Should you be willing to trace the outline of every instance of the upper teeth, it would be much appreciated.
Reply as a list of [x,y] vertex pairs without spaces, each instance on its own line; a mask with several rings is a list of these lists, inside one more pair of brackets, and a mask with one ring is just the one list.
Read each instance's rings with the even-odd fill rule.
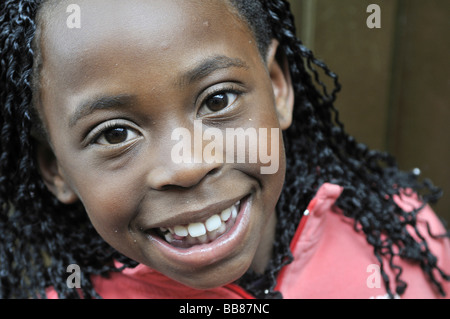
[[171,234],[174,234],[181,237],[185,237],[189,235],[192,237],[199,237],[204,235],[208,232],[211,232],[220,228],[225,229],[225,222],[232,218],[236,218],[238,211],[239,201],[230,207],[225,209],[219,214],[215,214],[210,217],[204,222],[197,222],[191,223],[187,225],[177,225],[173,227],[165,228],[161,227],[160,229],[163,233],[169,230]]

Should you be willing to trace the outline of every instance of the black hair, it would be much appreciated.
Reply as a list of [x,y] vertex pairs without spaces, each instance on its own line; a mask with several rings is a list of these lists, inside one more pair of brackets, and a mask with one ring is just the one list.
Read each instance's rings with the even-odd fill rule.
[[[287,0],[228,0],[253,32],[263,57],[271,40],[276,37],[280,44],[279,58],[287,59],[295,93],[294,119],[291,127],[283,133],[287,163],[286,180],[277,207],[278,221],[272,259],[263,275],[248,272],[237,282],[258,298],[283,297],[275,289],[278,272],[293,259],[289,246],[305,208],[321,184],[329,182],[343,186],[343,191],[336,204],[345,215],[353,218],[355,231],[363,232],[377,257],[388,294],[393,297],[382,256],[386,256],[392,269],[396,270],[396,293],[402,294],[407,286],[401,277],[401,268],[393,262],[393,256],[399,256],[418,263],[441,294],[445,294],[435,271],[446,280],[450,279],[437,265],[436,260],[416,226],[416,217],[422,209],[406,212],[396,205],[393,198],[404,189],[410,189],[419,194],[424,205],[436,202],[442,193],[427,180],[420,181],[415,174],[398,170],[395,160],[389,154],[369,149],[346,133],[333,103],[340,88],[337,75],[332,72],[308,50],[296,36],[293,18]],[[83,271],[81,293],[84,298],[100,297],[93,286],[89,275],[106,275],[117,270],[112,263],[116,259],[128,267],[135,267],[137,263],[115,251],[94,230],[81,204],[63,205],[46,188],[40,176],[36,159],[36,144],[33,138],[35,130],[41,124],[33,105],[38,89],[33,84],[38,75],[37,59],[39,48],[35,35],[38,29],[37,15],[44,0],[5,0],[0,5],[0,60],[1,64],[0,87],[0,237],[0,298],[45,297],[45,289],[52,285],[61,298],[80,298],[79,293],[74,289],[68,288],[66,266],[77,263]],[[321,71],[333,80],[334,88],[330,93],[319,77]],[[405,230],[408,225],[422,241],[417,241]],[[441,236],[450,237],[448,232]]]

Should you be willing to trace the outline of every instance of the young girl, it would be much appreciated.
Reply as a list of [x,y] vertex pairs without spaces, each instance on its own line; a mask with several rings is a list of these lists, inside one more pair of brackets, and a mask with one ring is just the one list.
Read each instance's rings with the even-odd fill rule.
[[[427,204],[437,201],[441,191],[411,173],[399,171],[390,155],[368,149],[346,134],[333,105],[339,86],[336,76],[295,37],[293,18],[286,1],[274,0],[167,0],[143,1],[79,0],[74,8],[70,1],[6,0],[1,3],[1,46],[0,235],[0,297],[7,298],[253,298],[368,298],[387,297],[436,298],[449,292],[450,249],[449,234]],[[181,128],[194,134],[194,123],[201,120],[202,129],[225,134],[230,129],[273,133],[258,136],[258,146],[268,145],[278,169],[266,175],[267,160],[242,161],[218,148],[205,153],[209,140],[202,139],[186,161],[174,162],[174,131]],[[318,77],[317,66],[333,79],[336,86],[329,95]],[[78,24],[70,23],[73,14],[78,14]],[[211,156],[221,155],[228,160],[211,160]],[[249,155],[252,146],[248,142],[243,149]],[[79,270],[78,277],[72,277],[72,269]]]

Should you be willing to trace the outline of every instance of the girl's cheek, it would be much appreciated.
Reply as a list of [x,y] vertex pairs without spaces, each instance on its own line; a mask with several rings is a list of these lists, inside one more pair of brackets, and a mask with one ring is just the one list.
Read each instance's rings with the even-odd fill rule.
[[112,230],[119,231],[127,228],[134,210],[133,207],[131,194],[125,191],[126,188],[119,190],[106,186],[102,186],[100,187],[95,187],[85,188],[90,191],[81,193],[81,199],[90,218],[99,232],[101,227],[106,233]]

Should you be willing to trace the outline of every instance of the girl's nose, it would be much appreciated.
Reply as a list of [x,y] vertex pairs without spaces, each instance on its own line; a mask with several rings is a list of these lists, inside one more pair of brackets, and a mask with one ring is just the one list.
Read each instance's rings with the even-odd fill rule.
[[[217,151],[217,156],[212,157],[211,152],[205,152],[205,146],[206,142],[203,138],[203,131],[201,122],[195,121],[194,128],[190,130],[183,128],[183,126],[174,125],[170,136],[178,138],[178,142],[160,143],[152,150],[157,152],[160,156],[152,163],[147,175],[147,183],[151,189],[162,190],[172,187],[180,187],[187,188],[192,187],[198,184],[207,177],[219,171],[223,164],[223,148],[214,149],[214,156]],[[220,146],[220,138],[217,145]],[[168,137],[168,134],[163,135]],[[183,156],[178,156],[183,153]]]
[[155,190],[163,190],[172,187],[180,187],[187,188],[195,186],[208,176],[214,174],[219,170],[220,164],[216,163],[166,163],[151,169],[147,176],[147,183],[149,187]]

